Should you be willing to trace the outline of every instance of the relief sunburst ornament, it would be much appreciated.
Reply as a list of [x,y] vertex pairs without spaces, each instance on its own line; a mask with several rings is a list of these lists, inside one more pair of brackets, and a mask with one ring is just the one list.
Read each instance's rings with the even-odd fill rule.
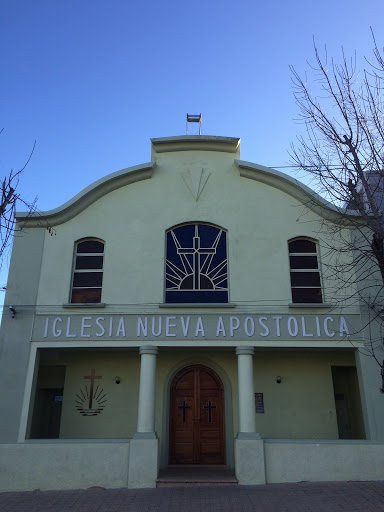
[[195,169],[188,168],[182,175],[184,181],[187,187],[196,201],[198,201],[203,190],[208,180],[211,173],[203,168],[193,168]]

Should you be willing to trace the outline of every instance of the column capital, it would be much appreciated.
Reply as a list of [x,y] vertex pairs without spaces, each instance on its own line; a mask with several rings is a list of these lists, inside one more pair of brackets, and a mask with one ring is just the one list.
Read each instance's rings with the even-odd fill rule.
[[158,347],[154,346],[150,346],[146,345],[147,346],[141,346],[139,349],[139,351],[140,355],[145,354],[150,354],[157,355],[158,353]]
[[252,347],[236,347],[236,355],[254,355],[254,348]]

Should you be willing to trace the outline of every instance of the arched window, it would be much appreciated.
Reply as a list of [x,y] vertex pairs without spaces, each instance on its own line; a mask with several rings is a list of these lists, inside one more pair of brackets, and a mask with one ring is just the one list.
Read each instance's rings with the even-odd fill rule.
[[292,303],[323,303],[320,273],[318,253],[318,244],[312,240],[304,238],[299,238],[289,241],[290,277],[291,281],[292,299]]
[[71,291],[71,303],[100,303],[101,299],[103,275],[104,242],[94,239],[87,239],[76,242],[75,248],[73,271],[73,277]]
[[190,223],[174,227],[166,232],[165,303],[228,303],[228,281],[227,242],[226,231],[214,225],[201,223]]

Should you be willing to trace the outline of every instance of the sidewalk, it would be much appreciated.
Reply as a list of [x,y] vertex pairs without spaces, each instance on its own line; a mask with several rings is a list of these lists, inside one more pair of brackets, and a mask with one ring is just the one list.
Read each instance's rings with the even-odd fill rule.
[[154,489],[140,489],[136,490],[91,488],[87,490],[61,491],[41,491],[0,493],[0,512],[7,512],[196,512],[228,512],[232,511],[249,512],[333,512],[340,511],[379,512],[384,511],[384,482],[336,482],[311,483],[306,482],[294,484],[274,484],[255,486],[238,486],[234,485],[185,487],[170,487]]

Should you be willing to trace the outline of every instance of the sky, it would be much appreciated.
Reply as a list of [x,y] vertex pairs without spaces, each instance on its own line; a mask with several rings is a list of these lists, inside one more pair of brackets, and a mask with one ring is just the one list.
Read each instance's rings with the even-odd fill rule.
[[119,0],[102,1],[2,0],[0,7],[0,56],[1,60],[0,129],[0,177],[24,166],[36,141],[36,147],[21,180],[18,191],[25,200],[32,201],[36,198],[38,210],[45,211],[58,207],[91,183],[112,172],[150,161],[150,138],[182,135],[186,134],[186,113],[202,114],[203,135],[241,137],[241,159],[267,166],[280,168],[289,164],[288,148],[303,128],[297,121],[298,110],[293,97],[290,64],[303,75],[313,60],[313,37],[321,50],[327,45],[328,54],[340,59],[342,45],[347,55],[370,56],[372,45],[371,26],[379,46],[384,47],[384,3],[377,0],[304,1],[198,0],[183,2],[173,0],[132,2]]

